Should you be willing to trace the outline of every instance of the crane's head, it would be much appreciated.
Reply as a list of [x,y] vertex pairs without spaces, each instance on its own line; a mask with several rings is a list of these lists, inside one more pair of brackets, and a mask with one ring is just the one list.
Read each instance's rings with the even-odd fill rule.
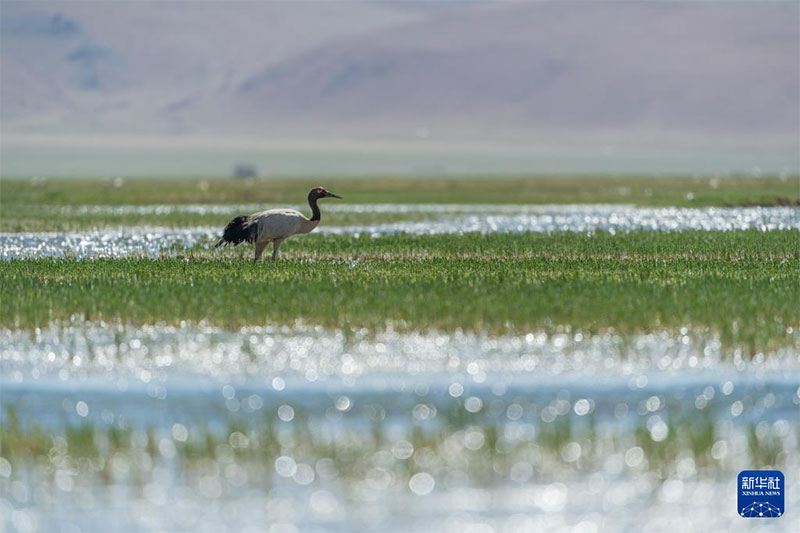
[[309,193],[309,199],[313,198],[314,199],[324,198],[329,197],[337,198],[341,199],[341,197],[333,193],[328,191],[322,186],[311,189]]

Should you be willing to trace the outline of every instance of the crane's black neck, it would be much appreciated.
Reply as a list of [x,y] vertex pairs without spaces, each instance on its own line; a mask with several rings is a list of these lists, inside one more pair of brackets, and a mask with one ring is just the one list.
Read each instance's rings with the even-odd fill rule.
[[311,221],[321,221],[321,213],[317,204],[317,198],[314,194],[309,194],[308,198],[308,202],[312,210],[312,214]]

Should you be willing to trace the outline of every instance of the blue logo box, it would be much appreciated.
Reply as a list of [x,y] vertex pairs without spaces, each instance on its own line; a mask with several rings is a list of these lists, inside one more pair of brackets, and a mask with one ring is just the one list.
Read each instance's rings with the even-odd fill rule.
[[738,478],[738,513],[741,517],[750,518],[777,518],[783,516],[785,509],[784,505],[785,499],[785,485],[783,472],[775,470],[746,470],[739,473]]

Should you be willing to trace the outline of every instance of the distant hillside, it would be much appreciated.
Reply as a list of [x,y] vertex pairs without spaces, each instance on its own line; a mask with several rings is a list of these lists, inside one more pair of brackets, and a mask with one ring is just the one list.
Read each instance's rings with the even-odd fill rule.
[[[349,141],[348,157],[362,168],[396,168],[372,165],[357,147],[364,141],[386,143],[386,155],[404,150],[402,168],[475,169],[460,155],[485,150],[510,169],[531,169],[530,157],[588,157],[585,168],[628,168],[619,157],[663,163],[637,163],[634,168],[800,169],[800,4],[793,2],[398,2],[387,0],[366,2],[3,2],[0,14],[0,124],[5,140],[37,135],[79,146],[96,146],[90,136],[116,134],[113,144],[123,150],[129,138],[145,139],[156,150],[162,138],[202,139],[198,151],[222,138],[285,143],[287,172],[349,172],[354,164],[308,166],[302,150],[336,150],[334,141]],[[20,149],[6,150],[4,171],[24,172],[38,167],[35,142],[24,139]],[[178,160],[166,169],[184,173],[185,164]],[[64,148],[69,168],[82,169]],[[232,156],[223,158],[216,169],[230,166]],[[433,153],[449,153],[447,162]],[[264,154],[271,167],[279,164]]]
[[269,65],[330,40],[416,20],[420,15],[414,11],[393,9],[370,3],[345,2],[304,4],[268,2],[3,2],[0,12],[0,117],[4,131],[52,132],[191,133],[201,130],[236,129],[238,117],[223,117],[223,122],[205,118],[208,110],[213,114],[221,98],[242,82]]
[[800,113],[798,8],[790,3],[769,5],[712,3],[633,4],[629,2],[549,3],[529,5],[505,4],[487,9],[463,11],[325,45],[267,68],[240,84],[227,102],[229,113],[254,121],[332,120],[346,124],[406,123],[448,128],[469,127],[523,130],[606,128],[658,129],[713,133],[755,132],[797,133]]

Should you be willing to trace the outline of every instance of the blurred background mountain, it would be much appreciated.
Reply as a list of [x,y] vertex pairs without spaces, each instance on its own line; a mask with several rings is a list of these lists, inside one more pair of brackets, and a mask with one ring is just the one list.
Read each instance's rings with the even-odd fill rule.
[[797,2],[375,2],[57,2],[3,1],[0,13],[0,121],[4,175],[46,172],[57,174],[223,174],[242,160],[272,174],[539,172],[799,172],[800,168],[800,12]]

